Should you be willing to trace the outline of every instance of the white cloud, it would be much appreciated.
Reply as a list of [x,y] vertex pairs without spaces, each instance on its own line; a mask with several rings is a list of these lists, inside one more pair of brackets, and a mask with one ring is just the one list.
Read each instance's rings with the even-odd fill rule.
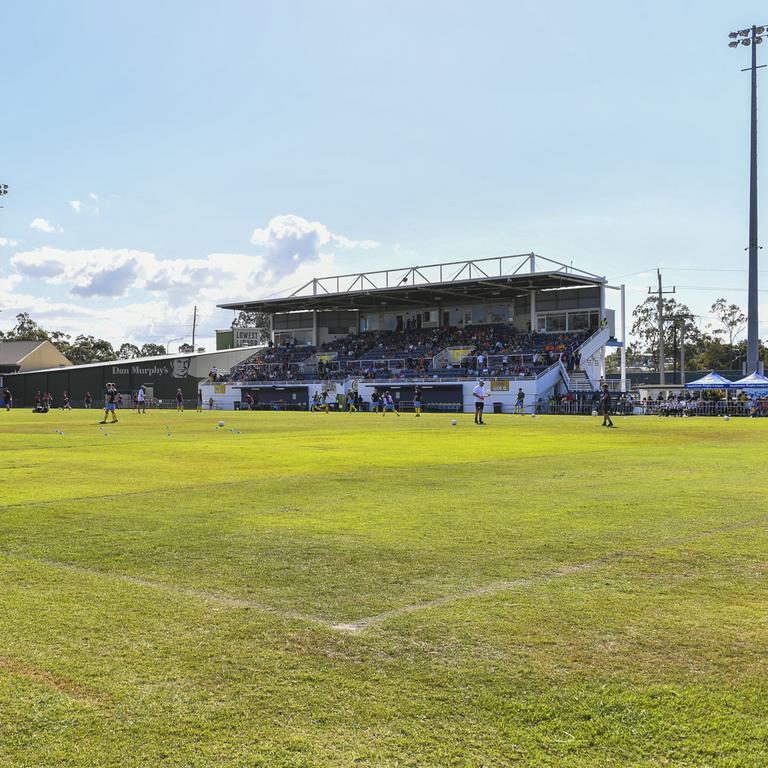
[[[15,253],[10,260],[11,274],[0,276],[0,303],[6,310],[0,318],[4,323],[19,312],[27,311],[46,326],[72,334],[91,333],[114,342],[131,341],[163,341],[182,334],[191,321],[193,305],[197,305],[201,324],[212,335],[214,327],[227,327],[232,313],[216,309],[216,304],[282,293],[297,288],[318,274],[330,274],[336,269],[333,249],[370,248],[378,246],[373,240],[356,241],[330,232],[325,225],[291,215],[274,217],[265,227],[254,230],[251,240],[263,252],[255,254],[235,253],[213,253],[201,258],[179,259],[160,259],[154,253],[132,249],[63,249],[48,245]],[[45,285],[57,298],[32,295]],[[88,203],[84,202],[81,209],[88,212]]]
[[54,225],[44,218],[38,217],[33,220],[30,224],[31,228],[47,233],[63,232],[61,228]]
[[18,241],[10,239],[9,238],[0,236],[0,247],[10,246],[11,247],[18,245]]
[[80,200],[73,200],[68,202],[70,206],[76,213],[80,213],[82,205]]
[[297,215],[286,214],[273,217],[265,227],[255,229],[251,236],[251,243],[265,248],[265,269],[274,279],[278,279],[296,270],[298,266],[305,263],[319,260],[322,248],[332,245],[347,249],[358,248],[368,249],[378,247],[378,243],[371,240],[358,241],[330,232],[326,226],[319,222],[311,222]]
[[98,195],[92,192],[90,193],[89,194],[89,198],[94,201],[98,201]]

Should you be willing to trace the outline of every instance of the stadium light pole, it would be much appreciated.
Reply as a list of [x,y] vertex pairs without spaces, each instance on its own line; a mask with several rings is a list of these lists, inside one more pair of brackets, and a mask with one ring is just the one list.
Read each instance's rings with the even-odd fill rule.
[[621,284],[616,286],[606,284],[605,287],[620,292],[621,339],[620,356],[620,365],[621,387],[622,392],[626,392],[627,388],[626,361],[626,314],[625,291],[625,284]]
[[748,29],[744,29],[729,33],[729,47],[735,49],[740,46],[751,47],[751,66],[741,71],[751,71],[750,114],[750,168],[748,274],[748,307],[747,374],[760,370],[758,308],[758,249],[757,170],[757,70],[767,65],[757,66],[756,50],[757,45],[762,43],[766,32],[766,26],[753,26]]
[[183,341],[185,337],[181,337],[177,338],[171,339],[167,342],[166,347],[166,354],[170,354],[170,352],[169,348],[171,343],[177,341]]

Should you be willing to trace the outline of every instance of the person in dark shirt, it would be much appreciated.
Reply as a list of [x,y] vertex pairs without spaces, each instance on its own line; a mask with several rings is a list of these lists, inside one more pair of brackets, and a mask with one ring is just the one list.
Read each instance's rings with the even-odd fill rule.
[[600,399],[600,410],[603,416],[602,426],[611,427],[615,426],[611,420],[612,400],[608,385],[603,384]]
[[91,409],[92,397],[91,393],[88,390],[85,394],[84,399],[84,404],[86,409]]
[[68,392],[65,390],[62,395],[62,410],[71,410],[70,400]]
[[11,391],[7,387],[3,391],[3,404],[7,411],[10,411],[12,407],[12,402],[13,400]]
[[420,418],[422,407],[422,388],[416,385],[414,393],[414,403],[413,403],[416,416]]
[[175,397],[176,401],[176,410],[183,413],[184,409],[183,394],[181,389],[177,389]]

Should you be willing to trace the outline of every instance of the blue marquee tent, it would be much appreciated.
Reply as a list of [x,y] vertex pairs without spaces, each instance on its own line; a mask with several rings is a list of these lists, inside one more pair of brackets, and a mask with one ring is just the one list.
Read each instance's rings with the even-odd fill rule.
[[734,387],[732,382],[712,370],[710,373],[697,380],[685,384],[685,389],[723,389],[727,390]]
[[768,389],[768,377],[765,376],[757,372],[753,372],[747,376],[732,383],[733,388],[740,389]]

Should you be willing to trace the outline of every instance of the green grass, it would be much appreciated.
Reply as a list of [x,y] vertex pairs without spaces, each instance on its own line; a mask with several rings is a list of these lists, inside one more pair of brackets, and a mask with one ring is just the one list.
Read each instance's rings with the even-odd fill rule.
[[621,418],[612,432],[592,418],[491,416],[483,429],[463,415],[454,429],[448,416],[238,413],[123,413],[119,425],[98,430],[99,412],[0,412],[0,765],[17,767],[416,766],[765,766],[768,762],[768,483],[765,479],[768,421],[748,420]]

